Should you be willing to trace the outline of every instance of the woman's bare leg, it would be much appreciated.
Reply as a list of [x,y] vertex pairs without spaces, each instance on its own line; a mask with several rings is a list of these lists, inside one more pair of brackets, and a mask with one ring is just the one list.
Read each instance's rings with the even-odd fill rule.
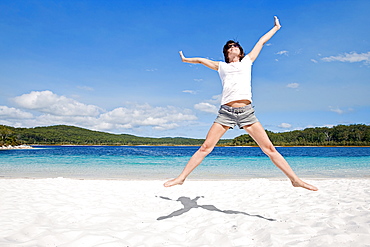
[[294,172],[283,156],[276,150],[269,138],[266,132],[260,123],[258,122],[251,125],[243,127],[257,143],[265,154],[269,157],[274,164],[290,179],[294,187],[302,187],[309,190],[317,191],[318,189],[314,186],[306,183],[301,180]]
[[229,128],[229,127],[216,123],[214,123],[210,129],[208,133],[205,141],[199,149],[194,154],[188,162],[181,174],[176,178],[168,181],[163,185],[166,187],[168,187],[176,185],[181,185],[192,171],[199,165],[208,154],[212,151],[219,140]]

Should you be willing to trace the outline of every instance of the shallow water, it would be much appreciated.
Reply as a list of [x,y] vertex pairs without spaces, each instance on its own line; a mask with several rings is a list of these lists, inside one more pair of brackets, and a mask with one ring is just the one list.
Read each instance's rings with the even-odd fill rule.
[[[5,178],[22,177],[38,178],[53,177],[85,178],[98,179],[131,179],[135,180],[148,179],[164,179],[174,177],[181,172],[185,164],[198,147],[130,146],[38,146],[32,149],[24,150],[0,150],[0,176]],[[359,178],[370,177],[370,147],[278,147],[279,152],[285,157],[292,167],[300,177],[319,178],[337,178],[350,177]],[[285,177],[260,150],[256,147],[217,147],[192,174],[189,178],[198,179],[229,179]]]

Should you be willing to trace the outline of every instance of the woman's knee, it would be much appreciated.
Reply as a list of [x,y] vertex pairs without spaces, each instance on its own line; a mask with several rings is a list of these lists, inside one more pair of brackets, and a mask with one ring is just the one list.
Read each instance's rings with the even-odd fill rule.
[[207,155],[213,151],[214,147],[214,146],[209,144],[205,142],[206,143],[203,143],[201,147],[199,149],[200,152],[206,155]]
[[268,145],[267,145],[263,147],[261,147],[262,151],[268,156],[270,156],[268,157],[275,155],[273,154],[278,154],[278,152],[274,146],[272,145],[274,144],[270,144]]

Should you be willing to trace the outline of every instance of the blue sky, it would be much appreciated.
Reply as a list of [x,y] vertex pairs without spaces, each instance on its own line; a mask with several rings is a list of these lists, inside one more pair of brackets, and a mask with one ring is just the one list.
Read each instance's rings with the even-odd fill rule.
[[[0,124],[18,127],[32,127],[65,124],[114,133],[122,133],[155,137],[176,136],[196,138],[204,138],[215,117],[220,103],[221,83],[216,72],[200,65],[182,63],[177,53],[181,49],[187,57],[199,56],[215,60],[223,60],[222,47],[228,39],[237,39],[248,53],[262,35],[273,27],[273,16],[277,14],[283,27],[267,44],[253,66],[252,84],[254,104],[257,116],[266,129],[277,132],[342,124],[370,124],[370,17],[370,0],[342,1],[338,0],[232,1],[207,0],[165,1],[161,0],[153,1],[32,1],[2,0],[0,4]],[[223,138],[233,138],[245,133],[241,130],[229,130]]]

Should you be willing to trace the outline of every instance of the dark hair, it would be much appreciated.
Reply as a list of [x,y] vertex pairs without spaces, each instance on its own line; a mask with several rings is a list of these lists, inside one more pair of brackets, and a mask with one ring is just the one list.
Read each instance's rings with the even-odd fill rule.
[[230,41],[227,41],[223,48],[223,52],[226,64],[227,63],[229,63],[228,52],[229,49],[231,44],[235,44],[239,47],[240,51],[239,61],[241,61],[245,56],[243,48],[240,46],[239,42],[232,40],[228,40]]

